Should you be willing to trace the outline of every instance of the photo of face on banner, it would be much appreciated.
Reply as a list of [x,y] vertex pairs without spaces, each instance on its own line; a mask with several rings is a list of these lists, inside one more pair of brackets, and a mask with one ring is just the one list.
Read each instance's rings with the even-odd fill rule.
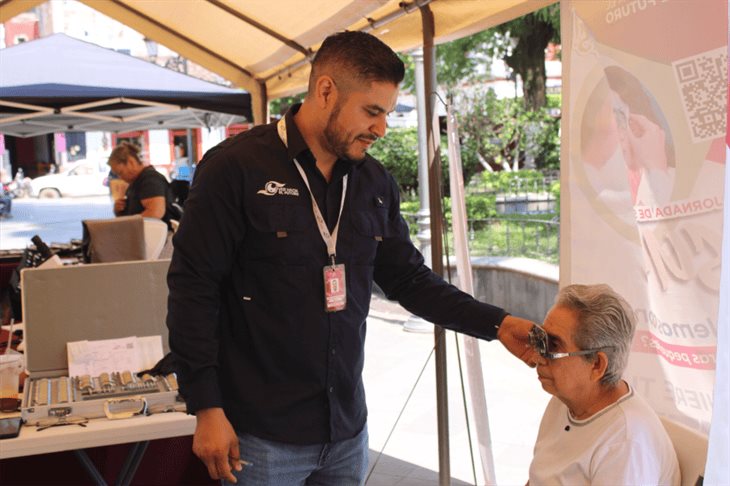
[[607,66],[604,71],[610,90],[613,117],[616,125],[632,196],[632,202],[636,203],[640,186],[645,175],[651,172],[665,177],[652,187],[652,192],[664,195],[660,199],[668,200],[671,190],[670,173],[675,167],[674,147],[670,130],[665,118],[653,97],[637,79],[627,71],[617,66]]
[[631,213],[631,207],[636,203],[642,183],[647,186],[646,174],[653,174],[650,190],[655,198],[667,200],[671,194],[675,154],[671,132],[665,118],[652,95],[632,74],[617,66],[609,66],[604,69],[604,77],[597,85],[588,98],[581,122],[581,156],[591,188],[586,189],[595,191],[596,195],[622,214]]

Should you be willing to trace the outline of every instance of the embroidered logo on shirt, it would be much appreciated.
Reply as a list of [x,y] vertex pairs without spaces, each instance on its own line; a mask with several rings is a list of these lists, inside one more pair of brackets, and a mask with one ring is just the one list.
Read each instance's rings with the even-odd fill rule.
[[281,183],[276,181],[270,181],[265,184],[264,189],[257,191],[257,194],[268,196],[280,195],[291,196],[299,196],[299,191],[295,188],[287,188],[285,183]]

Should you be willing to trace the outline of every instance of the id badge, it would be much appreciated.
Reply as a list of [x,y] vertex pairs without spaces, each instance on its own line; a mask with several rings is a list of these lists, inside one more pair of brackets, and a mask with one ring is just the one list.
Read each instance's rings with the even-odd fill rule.
[[337,264],[335,265],[328,265],[324,267],[325,307],[325,312],[337,312],[345,309],[347,296],[346,291],[345,268],[344,264]]

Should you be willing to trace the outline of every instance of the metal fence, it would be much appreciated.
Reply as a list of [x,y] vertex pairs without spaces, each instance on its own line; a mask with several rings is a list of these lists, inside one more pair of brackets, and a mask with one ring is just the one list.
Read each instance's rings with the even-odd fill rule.
[[[529,193],[549,193],[551,185],[555,182],[559,181],[561,175],[556,171],[545,172],[542,178],[528,180],[517,178],[510,181],[509,186],[506,192],[507,195],[517,195]],[[498,194],[499,192],[488,186],[486,182],[476,176],[465,188],[466,194],[485,193],[491,193]]]
[[[557,219],[549,220],[522,218],[486,218],[488,219],[472,220],[468,221],[469,230],[468,234],[470,256],[518,256],[536,259],[553,263],[559,263],[559,242],[560,224]],[[418,244],[415,234],[417,230],[416,215],[411,213],[402,214],[409,225],[413,242]],[[449,228],[448,239],[448,252],[453,255],[453,234]]]

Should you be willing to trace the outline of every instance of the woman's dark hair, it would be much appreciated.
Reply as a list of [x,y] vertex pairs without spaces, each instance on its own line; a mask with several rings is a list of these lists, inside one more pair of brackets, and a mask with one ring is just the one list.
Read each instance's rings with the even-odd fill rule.
[[309,83],[310,92],[312,91],[317,78],[324,74],[332,75],[336,82],[348,77],[360,82],[390,82],[397,86],[403,79],[405,71],[403,63],[391,48],[373,35],[356,31],[354,32],[343,32],[331,35],[325,39],[313,60]]
[[126,164],[130,156],[139,164],[143,164],[140,158],[140,148],[132,143],[126,142],[120,142],[112,151],[109,157],[108,165],[112,166],[112,163],[122,164]]

